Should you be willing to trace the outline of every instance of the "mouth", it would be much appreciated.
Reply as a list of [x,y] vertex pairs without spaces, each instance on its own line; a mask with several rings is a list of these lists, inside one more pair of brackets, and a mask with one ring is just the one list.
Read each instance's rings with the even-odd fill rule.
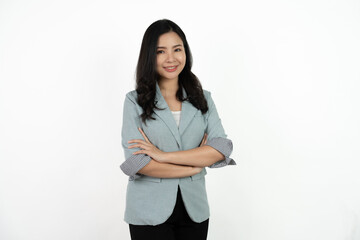
[[165,71],[169,72],[173,72],[176,71],[178,66],[167,66],[169,67],[164,67]]

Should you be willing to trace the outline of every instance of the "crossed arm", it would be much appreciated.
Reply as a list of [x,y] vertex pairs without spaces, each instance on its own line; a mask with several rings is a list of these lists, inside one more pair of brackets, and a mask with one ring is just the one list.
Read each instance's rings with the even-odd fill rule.
[[[178,178],[192,176],[201,172],[204,167],[217,168],[229,165],[236,165],[236,163],[230,156],[233,148],[231,140],[227,139],[210,92],[204,92],[208,102],[209,110],[206,116],[206,133],[199,147],[189,150],[169,152],[164,152],[154,146],[149,140],[139,126],[141,125],[135,93],[131,92],[126,95],[124,105],[124,109],[122,133],[122,145],[125,149],[125,156],[126,160],[122,163],[120,167],[124,173],[132,179],[136,179],[141,174],[153,177],[162,178]],[[133,130],[138,127],[139,132]],[[125,139],[132,139],[126,143]],[[209,135],[209,141],[206,140]]]
[[[137,172],[151,177],[166,178],[178,178],[191,176],[201,172],[202,168],[209,166],[225,158],[224,155],[212,147],[205,145],[207,140],[207,136],[206,133],[199,147],[189,150],[170,152],[164,152],[155,147],[149,140],[143,131],[139,128],[140,131],[145,140],[135,139],[128,141],[128,143],[135,143],[127,148],[142,148],[132,154],[146,154],[151,157],[151,161]],[[193,161],[194,158],[198,161]]]

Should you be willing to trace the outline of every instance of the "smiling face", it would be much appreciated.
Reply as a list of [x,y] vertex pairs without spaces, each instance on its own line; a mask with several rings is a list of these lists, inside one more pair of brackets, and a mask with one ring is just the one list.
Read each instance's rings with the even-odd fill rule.
[[157,72],[160,77],[159,81],[168,80],[178,80],[178,77],[185,65],[186,61],[186,56],[184,46],[182,41],[180,37],[174,32],[170,32],[160,35],[158,40],[157,53]]

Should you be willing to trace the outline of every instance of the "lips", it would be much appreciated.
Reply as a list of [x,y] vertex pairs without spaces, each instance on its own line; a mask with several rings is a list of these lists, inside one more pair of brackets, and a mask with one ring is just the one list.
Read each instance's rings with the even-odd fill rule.
[[167,66],[169,67],[164,67],[165,71],[169,72],[173,72],[176,71],[178,66]]

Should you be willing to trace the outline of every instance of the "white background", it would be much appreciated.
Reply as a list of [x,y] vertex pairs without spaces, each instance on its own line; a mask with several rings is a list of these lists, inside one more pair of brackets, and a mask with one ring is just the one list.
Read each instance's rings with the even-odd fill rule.
[[0,240],[124,240],[129,239],[128,226],[123,220],[127,179],[118,166],[125,160],[120,141],[124,95],[135,87],[134,74],[142,37],[147,27],[157,19],[168,18],[177,23],[186,33],[194,58],[193,72],[199,77],[204,89],[211,91],[228,137],[233,140],[234,148],[232,156],[237,162],[237,166],[208,170],[207,187],[211,210],[209,240],[360,240],[360,109],[360,2],[348,0],[246,1],[139,1],[83,0],[48,1],[0,0]]

